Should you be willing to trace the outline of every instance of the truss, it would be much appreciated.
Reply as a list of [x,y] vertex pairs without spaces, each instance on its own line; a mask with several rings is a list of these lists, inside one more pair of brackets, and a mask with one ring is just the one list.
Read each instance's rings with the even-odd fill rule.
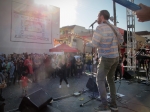
[[[135,17],[134,12],[129,9],[126,9],[127,19],[127,60],[128,64],[127,66],[127,70],[131,70],[135,71],[136,69],[136,47],[137,43],[136,45],[135,32]],[[134,3],[134,0],[127,0],[129,1],[133,3]]]

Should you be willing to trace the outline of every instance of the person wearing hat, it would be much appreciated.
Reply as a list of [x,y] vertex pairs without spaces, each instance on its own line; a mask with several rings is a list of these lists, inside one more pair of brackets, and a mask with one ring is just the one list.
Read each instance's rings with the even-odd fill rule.
[[[116,90],[114,80],[115,71],[119,62],[119,54],[118,45],[122,44],[123,42],[123,38],[118,29],[118,28],[111,24],[109,22],[110,15],[108,11],[106,10],[101,10],[98,15],[98,17],[97,21],[99,25],[97,27],[93,35],[92,42],[93,47],[94,47],[98,49],[96,50],[101,61],[99,63],[97,69],[97,74],[96,79],[100,96],[101,98],[102,104],[101,104],[96,108],[94,109],[98,112],[111,112],[111,110],[115,111],[119,111],[118,110],[116,102]],[[107,98],[107,94],[105,84],[105,79],[107,79],[108,84],[110,92],[111,101],[109,107],[108,105]]]

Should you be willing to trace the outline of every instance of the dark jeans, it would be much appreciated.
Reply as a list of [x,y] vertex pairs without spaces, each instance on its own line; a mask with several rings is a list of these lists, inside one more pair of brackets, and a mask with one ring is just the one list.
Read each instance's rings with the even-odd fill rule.
[[68,83],[68,81],[67,81],[65,73],[60,73],[60,84],[61,86],[63,79],[66,83],[67,85]]
[[8,73],[8,77],[6,79],[7,85],[10,86],[13,82],[14,84],[14,77],[11,77],[10,79],[10,74],[11,73],[7,72]]
[[76,74],[75,65],[74,65],[72,66],[71,67],[71,71],[70,69],[71,73],[71,76],[75,76]]
[[50,74],[52,74],[52,78],[56,78],[56,69],[52,69],[52,73]]
[[92,65],[91,64],[87,64],[87,70],[90,72],[92,72]]
[[14,72],[14,82],[13,82],[15,85],[17,79],[19,81],[21,78],[21,72],[22,71],[18,70]]
[[97,83],[100,96],[101,96],[101,100],[103,105],[107,105],[107,95],[106,91],[105,82],[106,76],[107,78],[107,80],[110,91],[111,101],[112,104],[116,105],[116,90],[114,80],[115,71],[117,66],[119,62],[119,58],[118,57],[116,58],[107,58],[101,57],[101,61],[99,63],[97,69],[99,70],[97,70],[98,72],[96,78]]
[[79,76],[79,78],[82,74],[82,69],[77,69],[77,76]]
[[118,72],[120,76],[120,80],[122,77],[122,69],[121,65],[118,65],[115,72],[115,80],[117,80]]
[[71,67],[67,67],[66,70],[67,77],[70,77]]

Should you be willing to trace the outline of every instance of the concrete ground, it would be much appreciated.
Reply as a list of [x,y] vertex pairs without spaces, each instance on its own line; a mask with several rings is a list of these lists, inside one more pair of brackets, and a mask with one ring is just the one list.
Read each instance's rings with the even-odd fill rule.
[[[90,76],[86,75],[82,75],[80,78],[74,77],[69,78],[68,81],[70,85],[69,89],[63,81],[62,86],[60,90],[59,85],[59,78],[51,79],[46,79],[42,80],[37,83],[35,83],[29,84],[28,93],[29,94],[33,93],[38,90],[42,88],[44,91],[48,93],[51,98],[56,99],[60,98],[61,99],[53,102],[52,101],[52,105],[47,107],[47,111],[45,108],[45,112],[95,112],[93,107],[97,107],[100,103],[100,100],[95,99],[89,102],[82,107],[80,107],[81,104],[91,99],[89,95],[93,94],[89,91],[88,91],[83,94],[79,96],[73,96],[72,94],[76,92],[81,91],[88,88],[86,88],[86,84]],[[119,112],[150,112],[150,87],[146,85],[137,82],[129,83],[125,80],[122,80],[121,83],[119,82],[116,83],[116,88],[118,92],[119,93],[125,95],[124,97],[118,99],[117,102],[119,108]],[[22,91],[21,87],[17,84],[16,85],[12,85],[8,87],[3,90],[3,96],[4,96],[6,100],[5,111],[7,112],[11,110],[16,109],[18,108],[22,99],[23,98],[20,98]],[[69,96],[71,97],[61,98],[64,96]]]

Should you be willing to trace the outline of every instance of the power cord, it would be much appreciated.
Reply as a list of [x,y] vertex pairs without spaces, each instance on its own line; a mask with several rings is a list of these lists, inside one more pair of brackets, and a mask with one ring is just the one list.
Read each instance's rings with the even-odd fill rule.
[[121,85],[121,78],[119,81],[119,85],[117,89],[117,94],[119,90]]

